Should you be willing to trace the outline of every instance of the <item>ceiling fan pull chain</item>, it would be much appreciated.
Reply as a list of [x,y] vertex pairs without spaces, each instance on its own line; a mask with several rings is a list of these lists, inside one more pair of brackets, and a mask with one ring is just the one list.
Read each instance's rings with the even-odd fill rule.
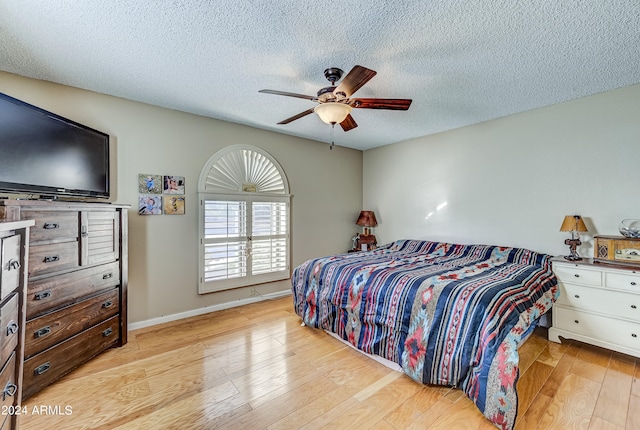
[[334,145],[334,134],[335,122],[331,124],[331,133],[330,131],[331,139],[330,150],[332,150]]

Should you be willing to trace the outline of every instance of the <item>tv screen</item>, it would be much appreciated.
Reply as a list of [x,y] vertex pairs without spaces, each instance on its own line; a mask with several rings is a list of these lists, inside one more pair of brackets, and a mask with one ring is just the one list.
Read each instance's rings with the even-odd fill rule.
[[108,198],[110,194],[109,183],[109,135],[11,97],[0,92],[0,191],[21,194],[36,194],[42,196],[63,196]]

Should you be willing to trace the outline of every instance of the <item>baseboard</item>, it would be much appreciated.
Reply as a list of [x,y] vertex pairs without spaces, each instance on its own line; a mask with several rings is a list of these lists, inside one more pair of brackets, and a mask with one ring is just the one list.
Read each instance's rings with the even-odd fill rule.
[[292,294],[290,289],[262,295],[256,297],[252,297],[205,307],[183,312],[155,318],[138,322],[128,324],[128,329],[129,331],[148,327],[160,324],[174,321],[190,317],[202,315],[213,312],[263,301],[284,297]]

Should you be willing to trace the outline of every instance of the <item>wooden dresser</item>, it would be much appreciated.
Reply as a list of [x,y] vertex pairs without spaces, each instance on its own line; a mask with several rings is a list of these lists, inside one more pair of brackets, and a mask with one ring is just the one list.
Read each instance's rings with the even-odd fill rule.
[[27,281],[28,251],[29,239],[29,228],[34,225],[34,221],[18,221],[14,222],[0,222],[0,262],[1,266],[0,275],[0,388],[2,392],[0,423],[0,430],[18,429],[23,386],[22,377],[25,337],[25,300]]
[[23,399],[29,397],[108,348],[123,345],[127,342],[127,207],[105,203],[75,203],[52,201],[0,200],[0,220],[35,220],[35,225],[30,230],[26,315]]
[[591,258],[573,262],[560,258],[552,260],[553,270],[559,280],[560,296],[553,308],[552,318],[553,322],[548,334],[550,341],[560,342],[560,337],[577,340],[638,357],[640,357],[640,268],[604,263],[594,263]]

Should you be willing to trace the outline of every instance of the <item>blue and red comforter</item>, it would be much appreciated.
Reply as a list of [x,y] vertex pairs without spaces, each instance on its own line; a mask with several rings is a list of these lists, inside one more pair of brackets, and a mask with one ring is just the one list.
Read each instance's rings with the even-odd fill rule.
[[503,429],[513,429],[517,412],[518,346],[534,328],[539,316],[548,311],[558,295],[557,282],[551,270],[550,256],[519,248],[478,245],[464,245],[412,240],[401,240],[369,252],[360,252],[331,256],[309,260],[295,268],[292,279],[295,311],[308,326],[324,329],[337,334],[364,352],[377,355],[399,364],[407,375],[421,383],[451,386],[461,388],[486,417]]

